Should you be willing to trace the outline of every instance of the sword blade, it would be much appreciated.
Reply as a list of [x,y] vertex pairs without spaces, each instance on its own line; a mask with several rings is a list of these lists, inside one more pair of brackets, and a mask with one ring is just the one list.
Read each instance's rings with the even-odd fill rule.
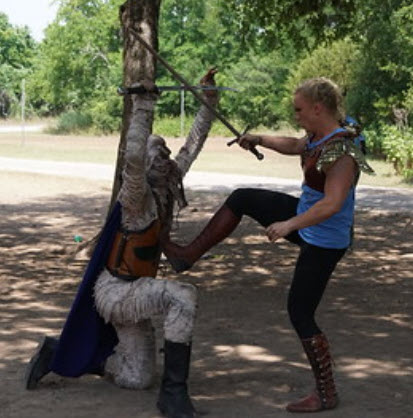
[[[218,119],[235,135],[237,139],[241,137],[240,132],[223,116],[211,105],[193,88],[187,80],[172,68],[172,67],[165,59],[161,57],[155,49],[149,44],[133,29],[129,27],[128,31],[168,70],[176,80],[186,87],[194,96],[197,100],[201,103]],[[257,151],[256,147],[252,147],[248,150],[253,153],[259,160],[263,160],[263,154]]]
[[194,96],[197,100],[210,110],[212,114],[222,122],[236,137],[240,137],[240,133],[212,106],[191,86],[189,82],[185,79],[171,67],[167,61],[161,57],[153,47],[149,44],[133,29],[129,27],[128,31],[160,62],[161,62],[166,69],[172,74],[174,78],[187,88]]

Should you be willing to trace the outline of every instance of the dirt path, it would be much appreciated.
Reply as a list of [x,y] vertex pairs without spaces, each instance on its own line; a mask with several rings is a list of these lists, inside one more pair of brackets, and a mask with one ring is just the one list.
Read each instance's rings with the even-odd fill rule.
[[[0,278],[2,285],[0,292],[0,418],[103,418],[121,417],[158,418],[155,403],[158,385],[147,391],[121,390],[102,378],[87,377],[69,379],[50,374],[35,391],[24,391],[22,381],[26,364],[40,338],[45,334],[58,335],[88,260],[73,258],[77,244],[72,240],[75,234],[90,240],[101,227],[110,194],[110,182],[83,179],[48,176],[0,171],[1,212],[0,225]],[[203,260],[192,270],[178,277],[199,287],[199,312],[194,338],[191,377],[191,392],[197,405],[210,411],[208,418],[224,418],[292,417],[284,409],[286,403],[305,393],[312,383],[299,343],[289,323],[285,305],[296,249],[285,242],[274,246],[267,242],[258,226],[246,218],[232,237],[213,250],[214,257]],[[413,276],[412,209],[398,213],[360,208],[357,214],[356,249],[347,255],[331,281],[319,311],[319,322],[330,338],[336,363],[335,371],[341,397],[340,409],[311,416],[346,418],[407,418],[412,416],[413,392]],[[178,236],[185,241],[192,237],[223,199],[223,194],[199,189],[187,192],[191,206],[181,213]],[[162,344],[161,318],[156,318],[158,346]],[[165,265],[161,273],[171,279],[178,279]],[[163,360],[158,356],[158,369],[160,375]]]
[[[213,191],[227,193],[238,187],[263,187],[298,195],[300,191],[301,181],[274,177],[252,176],[196,171],[190,171],[184,179],[186,189],[202,191]],[[114,174],[114,166],[102,164],[63,162],[24,159],[19,159],[0,157],[0,170],[13,172],[42,174],[52,176],[79,178],[91,180],[112,181]],[[361,209],[377,209],[391,211],[400,211],[413,212],[413,188],[399,188],[381,187],[359,186],[357,190],[357,207]]]

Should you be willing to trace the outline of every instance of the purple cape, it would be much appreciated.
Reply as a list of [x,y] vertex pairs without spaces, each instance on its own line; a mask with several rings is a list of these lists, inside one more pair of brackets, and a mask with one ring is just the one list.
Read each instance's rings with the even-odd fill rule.
[[115,330],[111,324],[106,324],[96,310],[93,295],[95,282],[104,268],[111,249],[113,240],[121,222],[121,204],[117,202],[104,226],[87,267],[63,329],[52,361],[50,366],[52,371],[62,376],[77,377],[86,373],[92,372],[100,367],[107,357],[111,355],[118,340]]

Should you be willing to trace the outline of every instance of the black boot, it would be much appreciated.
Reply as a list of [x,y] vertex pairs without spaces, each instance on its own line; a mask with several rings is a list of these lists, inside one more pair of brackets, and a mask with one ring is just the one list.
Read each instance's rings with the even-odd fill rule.
[[58,343],[58,339],[46,336],[43,340],[39,345],[34,356],[31,359],[27,367],[25,378],[25,387],[28,391],[36,388],[38,382],[46,375],[51,371],[50,367],[50,363],[53,357],[56,348]]
[[161,243],[162,249],[169,262],[177,273],[190,269],[195,262],[212,247],[220,242],[232,233],[239,223],[241,218],[235,215],[225,203],[214,215],[206,226],[198,236],[189,244],[185,246],[180,246],[170,241],[169,238],[162,238]]
[[157,405],[162,414],[168,418],[195,418],[195,411],[188,393],[187,381],[189,373],[190,358],[191,350],[191,344],[177,343],[165,340],[164,352],[165,356],[164,365],[164,372]]

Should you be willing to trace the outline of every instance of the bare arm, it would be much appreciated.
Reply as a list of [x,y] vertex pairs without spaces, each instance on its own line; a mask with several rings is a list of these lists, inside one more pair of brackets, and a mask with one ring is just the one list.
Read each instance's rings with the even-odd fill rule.
[[238,141],[239,145],[244,148],[248,149],[252,146],[261,146],[278,152],[282,154],[289,155],[300,155],[304,150],[306,141],[305,137],[301,138],[283,136],[261,135],[256,135],[246,134],[241,137]]
[[276,222],[267,227],[266,232],[270,241],[275,241],[282,237],[284,237],[293,231],[297,230],[320,223],[339,212],[344,202],[353,183],[356,170],[356,163],[352,157],[345,155],[340,158],[329,166],[325,171],[326,175],[326,179],[324,193],[324,197],[307,211],[282,222]]

